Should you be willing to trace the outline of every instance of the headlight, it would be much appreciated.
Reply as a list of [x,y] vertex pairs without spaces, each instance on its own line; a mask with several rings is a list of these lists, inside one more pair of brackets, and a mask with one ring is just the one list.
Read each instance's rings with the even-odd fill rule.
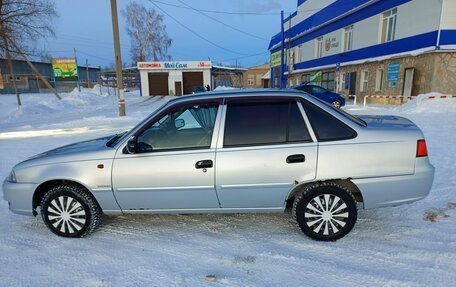
[[17,182],[16,177],[16,176],[13,170],[12,170],[7,178],[7,181],[12,182]]

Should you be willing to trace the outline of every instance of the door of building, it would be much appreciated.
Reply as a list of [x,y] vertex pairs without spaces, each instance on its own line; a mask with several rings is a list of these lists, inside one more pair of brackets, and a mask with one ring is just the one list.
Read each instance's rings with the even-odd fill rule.
[[168,73],[149,73],[148,75],[149,91],[149,95],[151,96],[164,95],[169,95],[168,78]]
[[29,77],[28,81],[29,87],[30,92],[39,92],[37,79],[30,79]]
[[403,92],[403,96],[408,97],[412,96],[413,87],[414,73],[415,68],[409,68],[405,69],[404,81]]
[[349,83],[349,94],[351,95],[355,95],[356,93],[356,83],[357,73],[355,72],[350,72]]
[[178,81],[179,82],[175,82],[175,95],[178,96],[182,96],[182,82]]
[[203,72],[184,72],[183,75],[183,89],[184,95],[188,94],[192,94],[194,86],[195,87],[203,87],[204,85],[203,76]]

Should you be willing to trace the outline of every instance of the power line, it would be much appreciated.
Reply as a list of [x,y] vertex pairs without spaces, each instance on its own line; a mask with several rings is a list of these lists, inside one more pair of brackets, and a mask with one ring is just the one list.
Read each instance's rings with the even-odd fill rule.
[[[279,16],[281,12],[235,12],[216,10],[196,9],[199,11],[209,13],[219,14],[238,15],[243,15],[264,16]],[[178,8],[190,10],[194,10],[197,8],[188,7],[184,2],[183,4],[187,6],[178,5],[157,0],[148,0],[151,2],[159,3],[164,5],[173,7]],[[311,12],[322,10],[330,5],[326,5],[326,6],[318,8],[309,9],[305,9],[293,11],[283,11],[287,14],[292,14],[296,12],[298,13]],[[345,6],[350,3],[359,2],[356,0],[348,1],[343,3],[331,5],[333,7],[340,7]]]
[[218,19],[206,14],[206,13],[193,7],[180,0],[177,0],[181,3],[191,9],[205,16],[210,19],[230,28],[241,33],[252,37],[258,39],[262,40],[269,41],[268,39],[261,37],[258,36],[242,30],[235,27],[219,20]]
[[[221,14],[238,15],[249,15],[266,16],[270,16],[274,15],[275,16],[280,15],[280,12],[263,12],[265,13],[259,12],[238,12],[220,11],[212,10],[198,9],[199,11],[209,13]],[[174,4],[169,3],[155,0],[148,0],[151,2],[159,3],[165,5],[177,8],[188,9],[192,9],[193,11],[193,8],[191,8]]]
[[271,52],[267,51],[263,51],[263,52],[252,54],[244,56],[232,58],[220,60],[223,61],[229,61],[242,59],[254,57],[266,54],[268,54]]
[[231,53],[241,55],[245,55],[247,54],[240,53],[224,47],[206,38],[188,27],[184,24],[168,13],[163,9],[156,4],[151,0],[149,0],[149,2],[177,23],[184,28],[196,36],[205,41],[213,45],[214,46]]
[[101,60],[114,62],[114,59],[109,59],[102,57],[97,56],[80,50],[77,50],[78,53],[88,56],[96,58]]

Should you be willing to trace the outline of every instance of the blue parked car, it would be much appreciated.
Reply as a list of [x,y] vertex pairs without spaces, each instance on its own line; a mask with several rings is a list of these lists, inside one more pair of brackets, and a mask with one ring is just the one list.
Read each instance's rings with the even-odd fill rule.
[[337,93],[332,92],[319,86],[310,84],[303,84],[295,86],[291,88],[294,89],[306,92],[322,100],[331,104],[335,107],[340,108],[345,105],[345,98],[341,95]]

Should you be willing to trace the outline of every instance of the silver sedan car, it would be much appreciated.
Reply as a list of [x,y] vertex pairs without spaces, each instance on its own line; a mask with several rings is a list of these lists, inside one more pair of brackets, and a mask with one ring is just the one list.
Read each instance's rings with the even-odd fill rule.
[[354,116],[334,108],[307,94],[291,90],[264,90],[237,90],[207,93],[173,99],[153,113],[130,131],[119,135],[68,145],[35,156],[15,166],[3,184],[4,198],[14,213],[33,215],[40,213],[45,223],[54,234],[67,237],[82,237],[96,229],[102,222],[103,214],[135,214],[234,213],[283,212],[289,206],[301,230],[313,239],[326,241],[337,240],[350,232],[356,222],[358,208],[368,209],[409,203],[422,199],[429,193],[433,180],[434,168],[429,161],[423,134],[417,126],[407,119],[394,116]]

